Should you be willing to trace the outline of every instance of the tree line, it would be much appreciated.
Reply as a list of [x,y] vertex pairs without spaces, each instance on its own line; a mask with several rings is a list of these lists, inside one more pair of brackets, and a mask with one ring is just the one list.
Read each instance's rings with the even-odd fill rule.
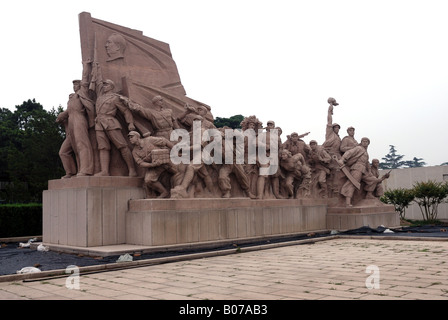
[[21,203],[42,202],[42,193],[48,186],[48,180],[60,178],[64,172],[58,153],[65,136],[63,129],[55,123],[57,115],[62,111],[61,107],[47,111],[33,99],[24,102],[16,107],[15,112],[5,108],[0,108],[0,203]]
[[[406,168],[425,167],[426,163],[424,159],[415,157],[411,160],[403,160],[404,155],[398,154],[395,145],[389,145],[390,149],[388,154],[385,155],[380,163],[379,167],[382,169],[389,169]],[[444,163],[440,165],[448,164],[448,163]]]

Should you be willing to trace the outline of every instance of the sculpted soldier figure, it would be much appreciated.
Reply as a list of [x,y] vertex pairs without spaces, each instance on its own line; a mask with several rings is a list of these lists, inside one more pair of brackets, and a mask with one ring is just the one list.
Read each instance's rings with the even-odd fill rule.
[[299,153],[293,156],[289,150],[283,149],[281,155],[280,165],[284,170],[286,176],[285,181],[285,185],[289,198],[295,198],[295,187],[294,182],[298,181],[298,189],[297,193],[298,197],[310,197],[310,192],[311,172],[305,161],[304,157]]
[[328,109],[327,120],[326,132],[325,139],[323,146],[330,154],[331,156],[336,155],[340,159],[340,149],[341,139],[339,135],[340,125],[332,122],[333,120],[332,116],[333,116],[333,107],[339,105],[334,98],[329,98],[328,101],[330,104]]
[[[283,185],[283,181],[285,177],[282,171],[282,169],[280,165],[278,169],[278,170],[274,176],[275,176],[275,180],[273,179],[272,187],[274,195],[277,199],[284,199]],[[279,164],[281,159],[281,154],[283,150],[283,144],[281,136],[283,132],[283,130],[279,127],[275,127],[275,129],[277,129],[279,140],[278,144],[279,148],[278,150],[279,158]]]
[[342,154],[351,149],[357,146],[358,144],[354,137],[355,129],[354,127],[349,127],[347,130],[348,135],[343,138],[341,142],[340,149],[341,154]]
[[[341,139],[339,135],[340,125],[336,123],[333,123],[333,107],[339,105],[334,98],[329,98],[328,103],[330,104],[328,109],[326,131],[325,140],[322,146],[330,155],[333,158],[339,159],[341,155],[340,148],[341,143]],[[328,180],[329,192],[329,196],[334,196],[338,194],[339,190],[338,182],[339,178],[339,166],[334,159],[330,164],[330,175]]]
[[321,146],[319,146],[315,140],[311,140],[309,144],[311,149],[310,153],[309,164],[311,168],[312,174],[312,188],[315,194],[323,198],[328,198],[327,181],[327,177],[330,173],[329,165],[331,161],[331,157],[325,149]]
[[342,155],[338,162],[341,167],[347,167],[350,176],[347,175],[347,179],[345,183],[341,186],[340,194],[345,197],[347,206],[352,206],[352,199],[356,188],[360,188],[359,186],[362,179],[370,170],[369,157],[367,150],[370,140],[364,137],[359,145],[349,150]]
[[177,167],[169,160],[169,152],[166,152],[164,157],[160,158],[156,158],[156,151],[168,150],[173,147],[173,143],[162,137],[152,137],[150,136],[142,139],[139,133],[135,131],[130,131],[128,135],[130,141],[134,146],[132,153],[134,160],[140,167],[147,168],[144,178],[144,182],[147,199],[150,194],[150,190],[153,190],[159,193],[158,198],[166,198],[169,196],[169,192],[159,180],[162,173],[167,172],[173,175],[174,187],[181,183],[182,176]]
[[[223,138],[222,151],[223,163],[219,169],[218,178],[218,183],[222,193],[222,198],[230,198],[231,194],[231,183],[230,174],[233,173],[237,181],[246,195],[252,199],[255,199],[256,197],[250,190],[249,179],[244,169],[244,165],[236,162],[237,158],[237,154],[241,154],[245,150],[241,150],[245,147],[237,143],[234,138],[230,139],[226,139],[225,134],[225,128],[220,128],[221,134]],[[229,144],[233,144],[233,163],[225,163],[225,155],[226,149],[230,148]],[[234,131],[235,134],[243,135],[237,131]]]
[[[262,122],[254,115],[247,117],[245,117],[241,123],[241,127],[244,134],[245,133],[244,141],[245,151],[244,149],[245,161],[244,168],[247,175],[249,177],[250,189],[253,194],[257,193],[258,167],[255,159],[255,163],[250,163],[249,151],[252,149],[255,153],[255,157],[257,151],[256,146],[257,138],[259,129],[263,128]],[[251,138],[247,135],[248,131],[253,133],[253,137]]]
[[294,155],[298,153],[301,153],[304,157],[307,160],[309,156],[310,148],[301,138],[306,137],[309,133],[309,132],[302,134],[299,136],[297,132],[293,132],[288,138],[286,142],[283,144],[283,148],[290,151],[292,155]]
[[[202,151],[207,144],[207,142],[201,141],[201,144],[195,145],[194,141],[194,134],[191,130],[189,139],[190,139],[188,148],[190,149],[190,163],[187,164],[183,163],[179,163],[179,169],[183,174],[183,178],[181,183],[171,190],[171,198],[188,198],[188,193],[187,191],[191,184],[196,188],[198,185],[200,190],[203,184],[196,183],[199,176],[202,179],[207,189],[210,193],[213,193],[214,187],[213,181],[210,175],[206,165],[203,160]],[[201,137],[206,129],[203,124],[202,117],[197,114],[197,119],[193,121],[193,128],[197,125],[201,131]],[[195,155],[194,149],[197,148],[201,151]],[[186,142],[183,140],[182,144]]]
[[[94,172],[94,162],[93,151],[88,132],[89,128],[94,126],[94,102],[90,98],[88,92],[88,63],[83,61],[83,73],[82,80],[73,80],[73,87],[74,93],[70,94],[66,110],[57,116],[56,123],[65,123],[66,133],[66,138],[61,147],[59,153],[66,175],[62,178],[69,178],[76,174],[78,176],[92,175]],[[75,154],[76,164],[73,158],[72,154]]]
[[209,120],[208,115],[208,109],[204,106],[200,106],[196,107],[186,104],[185,106],[185,110],[177,119],[179,122],[187,127],[187,130],[191,130],[193,126],[193,122],[197,120],[203,121],[202,122],[201,126],[207,129],[212,129],[217,127]]
[[[270,182],[272,188],[272,192],[276,198],[283,198],[279,193],[279,178],[281,174],[279,166],[276,171],[269,175],[265,175],[260,171],[257,181],[257,199],[262,199],[264,195],[266,182]],[[258,139],[258,143],[264,147],[266,151],[266,157],[277,156],[277,160],[279,160],[281,148],[281,139],[277,130],[278,137],[277,142],[277,150],[271,150],[271,146],[270,143],[272,131],[275,127],[275,122],[270,119],[267,123],[266,131],[261,133],[260,139]],[[266,168],[273,164],[270,163],[264,164],[258,163],[259,168]]]
[[132,111],[137,112],[143,117],[150,121],[154,131],[152,135],[159,137],[163,137],[169,140],[172,130],[180,128],[177,122],[172,113],[172,110],[165,107],[163,98],[160,96],[155,96],[152,100],[153,105],[155,109],[148,108],[144,108],[143,106],[136,104],[129,104],[129,107]]
[[380,163],[378,159],[373,159],[370,167],[370,171],[365,178],[366,185],[364,189],[367,193],[366,195],[366,199],[380,198],[384,193],[382,182],[386,179],[390,177],[390,171],[381,177],[379,173],[379,163]]
[[98,145],[101,169],[101,172],[97,173],[96,176],[109,176],[110,153],[111,145],[111,141],[119,151],[128,168],[129,176],[137,176],[134,163],[131,152],[121,130],[122,128],[120,123],[116,117],[119,110],[122,113],[128,126],[129,131],[135,130],[132,113],[124,104],[118,94],[114,93],[115,86],[113,80],[108,80],[102,81],[100,66],[96,64],[96,88],[97,92],[95,128]]

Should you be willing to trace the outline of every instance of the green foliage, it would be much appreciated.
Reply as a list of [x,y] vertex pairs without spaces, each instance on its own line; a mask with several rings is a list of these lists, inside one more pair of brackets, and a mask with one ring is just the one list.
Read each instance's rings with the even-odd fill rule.
[[0,201],[8,203],[15,203],[42,202],[42,191],[46,189],[48,180],[58,178],[64,173],[58,152],[64,138],[64,133],[55,121],[58,114],[63,110],[60,106],[57,112],[54,108],[48,112],[42,106],[34,100],[24,101],[22,105],[16,107],[16,111],[12,112],[5,108],[0,109],[0,180],[2,188],[0,190]]
[[397,153],[395,146],[391,145],[390,144],[390,149],[389,153],[382,158],[383,162],[380,162],[379,167],[382,169],[395,169],[403,167],[407,167],[411,168],[416,167],[423,167],[426,165],[426,161],[425,163],[422,158],[413,157],[413,160],[403,160],[404,156]]
[[410,168],[417,167],[424,167],[426,165],[426,161],[425,163],[422,158],[420,158],[414,157],[413,160],[404,161],[403,164],[405,166]]
[[382,158],[383,162],[380,163],[379,166],[382,169],[395,169],[401,167],[403,164],[402,158],[403,160],[404,156],[405,155],[401,155],[397,154],[397,150],[396,150],[394,145],[389,145],[390,149],[389,153]]
[[448,182],[437,182],[430,180],[426,182],[418,182],[414,184],[412,189],[406,189],[402,188],[385,191],[384,195],[380,199],[383,203],[395,205],[395,210],[400,213],[400,218],[405,219],[405,209],[414,201],[419,207],[424,221],[437,221],[438,207],[439,203],[447,202],[448,192]]
[[402,188],[390,190],[385,191],[383,196],[379,199],[384,203],[394,205],[396,211],[398,212],[401,219],[405,219],[406,209],[411,203],[414,199],[414,195],[413,190]]
[[448,183],[437,182],[430,180],[426,182],[418,182],[414,184],[413,189],[414,197],[414,201],[418,204],[422,214],[424,220],[432,221],[437,219],[438,207],[440,203],[444,202],[448,195]]
[[240,129],[241,127],[241,122],[243,121],[244,117],[245,116],[239,115],[235,115],[228,118],[215,117],[214,124],[217,128],[221,128],[226,126],[231,128],[234,129]]
[[29,204],[18,204],[0,205],[0,238],[11,237],[42,235],[42,204],[31,203]]
[[421,220],[403,219],[407,222],[408,222],[410,227],[418,226],[431,225],[439,225],[444,226],[447,224],[442,221],[438,220],[433,220],[429,221],[425,220]]

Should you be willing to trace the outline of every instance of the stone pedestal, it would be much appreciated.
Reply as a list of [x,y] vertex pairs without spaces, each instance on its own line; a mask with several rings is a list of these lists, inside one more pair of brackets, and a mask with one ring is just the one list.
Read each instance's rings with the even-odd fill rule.
[[399,215],[395,210],[393,205],[387,205],[383,204],[377,200],[362,200],[358,205],[353,207],[337,206],[332,206],[328,207],[327,218],[327,228],[333,230],[345,230],[356,229],[364,226],[368,226],[375,228],[381,225],[389,228],[400,227],[400,222]]
[[328,200],[318,199],[277,199],[255,200],[243,198],[144,199],[143,178],[112,177],[80,177],[49,181],[49,188],[43,193],[43,243],[56,251],[60,248],[74,252],[85,252],[85,248],[107,248],[129,246],[151,248],[169,246],[187,246],[218,243],[226,240],[233,241],[280,237],[314,231],[343,230],[353,229],[365,226],[377,227],[381,225],[388,227],[399,227],[399,218],[393,206],[376,203],[363,203],[351,208],[338,206]]
[[156,246],[187,243],[210,242],[231,239],[245,239],[259,237],[267,237],[291,234],[309,231],[326,230],[326,219],[327,207],[324,200],[252,200],[248,198],[235,198],[227,199],[215,198],[213,199],[184,199],[180,200],[168,199],[158,199],[130,200],[129,211],[126,215],[126,243],[130,244]]
[[48,189],[43,192],[43,242],[47,244],[54,244],[81,247],[102,246],[126,243],[125,229],[125,215],[128,208],[128,200],[133,199],[139,199],[144,197],[144,191],[142,187],[142,178],[126,177],[74,177],[69,179],[49,180]]

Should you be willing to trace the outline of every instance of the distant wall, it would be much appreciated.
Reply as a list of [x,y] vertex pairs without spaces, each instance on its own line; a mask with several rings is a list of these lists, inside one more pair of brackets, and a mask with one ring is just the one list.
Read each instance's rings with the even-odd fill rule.
[[[439,182],[448,181],[448,166],[432,166],[430,167],[396,169],[392,170],[390,178],[383,181],[383,185],[386,190],[401,188],[413,188],[414,183],[431,180]],[[416,220],[422,220],[423,218],[418,205],[414,203],[406,209],[406,218]],[[448,204],[439,204],[438,215],[438,220],[448,220]],[[382,170],[380,174],[382,175],[386,173],[386,170]]]

